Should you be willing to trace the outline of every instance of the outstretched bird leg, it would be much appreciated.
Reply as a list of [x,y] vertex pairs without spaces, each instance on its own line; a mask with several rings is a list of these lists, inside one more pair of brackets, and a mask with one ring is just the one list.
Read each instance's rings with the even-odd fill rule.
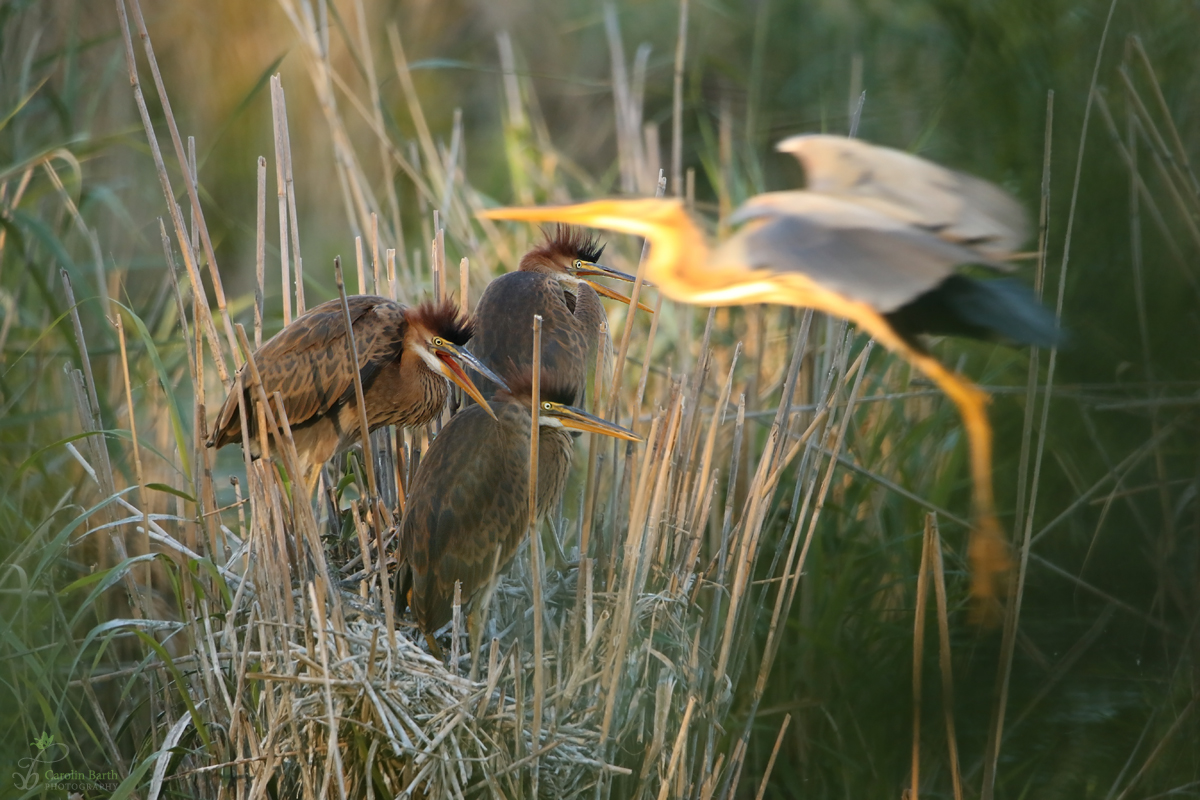
[[906,360],[932,380],[955,404],[962,418],[968,439],[973,486],[974,524],[968,549],[972,572],[971,596],[974,602],[973,616],[984,624],[998,621],[999,601],[998,582],[1010,565],[1007,540],[995,514],[991,466],[992,434],[986,411],[988,396],[970,381],[948,369],[931,356],[905,340],[880,313],[866,303],[852,300],[818,285],[801,274],[790,274],[769,282],[743,284],[698,295],[692,301],[726,304],[738,292],[745,302],[772,302],[813,308],[854,322],[882,345]]
[[948,369],[931,356],[917,349],[900,337],[880,314],[860,303],[843,302],[835,309],[828,309],[857,323],[879,342],[908,361],[937,385],[956,405],[967,433],[972,478],[975,519],[968,547],[968,557],[972,568],[971,595],[974,601],[973,616],[978,622],[991,623],[998,621],[1000,606],[998,583],[1011,564],[1007,540],[995,513],[991,466],[992,434],[986,411],[989,396],[972,382]]
[[970,450],[970,462],[973,481],[973,498],[976,518],[968,546],[968,557],[972,567],[971,595],[975,603],[972,613],[976,621],[993,624],[999,620],[1000,602],[998,583],[1011,566],[1008,542],[995,514],[991,466],[992,432],[986,413],[988,395],[968,380],[951,372],[930,356],[914,353],[908,357],[916,367],[926,374],[957,406],[967,433]]
[[486,626],[486,617],[482,603],[475,603],[472,607],[467,619],[467,625],[471,658],[469,677],[472,681],[476,680],[478,675],[478,665],[483,631]]
[[440,646],[432,633],[425,633],[425,639],[432,655],[439,660],[444,660],[444,654]]

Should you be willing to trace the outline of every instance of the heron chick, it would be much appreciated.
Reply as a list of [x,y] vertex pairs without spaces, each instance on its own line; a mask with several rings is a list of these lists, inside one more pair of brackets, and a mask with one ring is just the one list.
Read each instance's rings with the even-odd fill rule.
[[[463,363],[503,387],[503,381],[464,347],[475,331],[474,322],[460,313],[453,302],[426,302],[410,308],[380,296],[356,295],[348,299],[369,430],[386,426],[417,427],[432,421],[444,408],[450,379],[478,402],[483,402],[483,395],[463,369]],[[315,489],[323,464],[361,439],[357,400],[341,300],[335,299],[316,306],[281,330],[252,355],[268,398],[279,391],[299,457],[302,481],[310,498]],[[208,446],[216,448],[243,440],[238,395],[244,399],[252,455],[258,456],[257,415],[252,412],[258,397],[246,365],[242,365],[218,415]]]
[[[602,349],[601,373],[593,382],[605,393],[611,380],[613,342],[608,331],[608,317],[598,297],[602,296],[629,304],[631,299],[595,281],[598,276],[633,282],[635,277],[599,263],[605,246],[581,230],[559,224],[553,232],[544,231],[545,240],[522,257],[517,271],[502,275],[489,283],[475,310],[478,331],[468,349],[494,370],[503,374],[509,369],[529,370],[532,356],[532,329],[529,322],[535,314],[543,317],[542,342],[542,368],[575,391],[575,402],[586,406],[589,373],[596,366],[597,347]],[[641,302],[638,308],[651,310]]]
[[[455,582],[461,582],[462,605],[468,605],[512,559],[530,527],[528,503],[532,404],[538,401],[537,528],[549,510],[555,508],[565,488],[573,454],[571,430],[597,433],[631,441],[642,441],[638,434],[573,407],[575,388],[552,371],[542,372],[539,399],[532,396],[532,379],[528,371],[512,370],[505,373],[508,388],[500,391],[487,407],[469,406],[454,416],[430,445],[409,485],[406,509],[400,530],[395,597],[398,605],[407,604],[417,624],[437,651],[432,634],[451,620]],[[472,637],[479,637],[479,624],[472,624]]]

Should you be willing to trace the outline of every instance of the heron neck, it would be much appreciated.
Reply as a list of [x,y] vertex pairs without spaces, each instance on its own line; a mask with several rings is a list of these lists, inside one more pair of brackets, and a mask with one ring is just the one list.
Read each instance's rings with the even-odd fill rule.
[[593,288],[586,283],[581,282],[576,286],[574,316],[583,328],[589,338],[596,336],[601,324],[607,322],[607,316],[599,297]]

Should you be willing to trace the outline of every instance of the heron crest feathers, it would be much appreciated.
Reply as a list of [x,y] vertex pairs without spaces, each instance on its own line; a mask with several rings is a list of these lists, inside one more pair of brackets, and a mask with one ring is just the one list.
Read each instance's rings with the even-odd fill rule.
[[541,266],[547,266],[561,271],[564,267],[564,262],[568,263],[576,259],[596,263],[602,256],[605,246],[596,236],[589,235],[586,230],[559,223],[553,231],[542,229],[545,241],[525,254],[521,260],[519,270],[534,270]]
[[453,299],[447,299],[440,302],[429,300],[423,302],[408,311],[407,316],[410,323],[422,326],[433,334],[459,346],[465,346],[475,333],[475,320],[462,313]]

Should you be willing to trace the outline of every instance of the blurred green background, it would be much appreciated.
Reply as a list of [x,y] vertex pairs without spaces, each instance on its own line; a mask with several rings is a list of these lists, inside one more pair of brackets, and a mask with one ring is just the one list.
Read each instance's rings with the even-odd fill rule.
[[[997,797],[1200,797],[1200,639],[1200,451],[1196,413],[1200,400],[1200,239],[1194,178],[1178,158],[1160,156],[1148,119],[1175,153],[1171,123],[1187,156],[1200,156],[1200,4],[1162,0],[1116,2],[1101,55],[1085,150],[1080,152],[1089,88],[1111,4],[1097,0],[763,0],[745,3],[691,0],[684,85],[682,164],[696,169],[696,204],[709,214],[759,191],[793,186],[803,178],[797,165],[772,151],[774,140],[802,131],[846,132],[856,100],[866,92],[858,135],[988,178],[1013,191],[1035,215],[1043,166],[1047,92],[1054,91],[1046,288],[1053,307],[1071,230],[1063,315],[1072,337],[1059,358],[1032,531],[1055,525],[1036,543],[1027,581],[997,785]],[[835,522],[824,522],[752,740],[747,770],[761,776],[784,713],[793,714],[766,794],[781,797],[898,797],[907,784],[911,742],[912,607],[920,548],[919,507],[848,479]],[[313,305],[332,294],[331,258],[352,253],[355,232],[342,207],[329,137],[290,22],[276,3],[146,1],[145,14],[181,132],[195,137],[206,216],[236,318],[245,320],[253,283],[256,158],[273,152],[267,76],[278,70],[287,93],[301,238]],[[406,143],[416,135],[389,57],[384,25],[397,24],[432,133],[448,143],[456,108],[462,110],[464,175],[498,202],[514,202],[502,131],[503,105],[497,34],[507,31],[547,135],[564,158],[562,185],[573,197],[621,191],[604,5],[573,0],[365,3],[387,123]],[[163,265],[156,220],[166,210],[133,105],[112,3],[8,0],[0,6],[0,182],[11,199],[26,163],[57,147],[79,159],[79,177],[69,188],[98,238],[107,269],[129,270],[121,291],[136,308],[160,308]],[[0,469],[9,474],[77,423],[65,400],[38,392],[39,377],[70,357],[67,327],[41,338],[65,307],[55,270],[70,260],[94,287],[88,244],[40,176],[16,211],[0,199],[8,241],[0,260]],[[961,603],[952,610],[957,724],[968,797],[978,793],[980,756],[991,724],[1000,635],[970,626]],[[626,0],[615,5],[628,62],[646,43],[644,122],[658,124],[662,164],[670,174],[673,72],[679,4]],[[937,351],[986,384],[1016,389],[995,397],[998,497],[1013,529],[1027,354],[970,343]],[[55,478],[74,465],[57,448],[6,482],[0,540],[9,565],[63,494]],[[945,747],[936,647],[926,638],[923,795],[952,797],[948,774],[934,755]],[[409,249],[422,243],[422,210],[405,180],[396,180]],[[24,753],[34,711],[22,701],[8,711],[7,750]],[[945,506],[952,490],[922,484],[922,464],[900,460],[906,487]],[[334,37],[334,63],[356,87],[364,80],[361,62]],[[342,109],[360,153],[375,154],[372,135],[352,110]],[[14,634],[16,617],[6,614],[8,661],[37,645]],[[354,26],[351,2],[331,6],[330,26]],[[268,282],[268,330],[279,325],[279,287]],[[1144,190],[1138,194],[1122,149],[1135,154]],[[885,525],[864,521],[859,507],[874,503]],[[20,589],[11,570],[5,574],[5,606]],[[5,684],[19,698],[23,683],[13,667]],[[273,172],[268,195],[268,232],[274,224]],[[100,331],[95,346],[112,348],[116,337]],[[896,446],[928,432],[901,433]],[[722,159],[723,125],[732,147]],[[1032,261],[1018,271],[1032,283]]]

